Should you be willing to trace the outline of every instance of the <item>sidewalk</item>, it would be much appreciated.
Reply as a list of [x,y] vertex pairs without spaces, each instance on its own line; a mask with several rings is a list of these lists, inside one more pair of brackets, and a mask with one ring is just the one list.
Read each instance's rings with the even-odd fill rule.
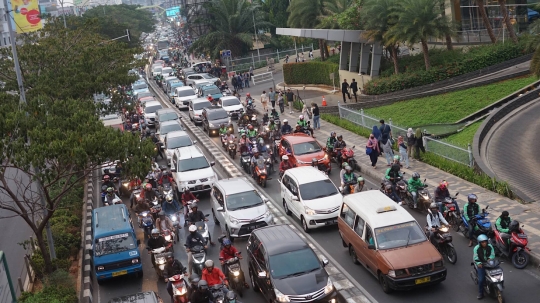
[[[520,224],[524,225],[524,229],[528,236],[528,243],[531,250],[531,262],[536,266],[540,265],[540,215],[540,207],[534,204],[523,205],[515,201],[502,196],[424,163],[417,161],[410,161],[410,169],[402,169],[410,179],[410,177],[414,171],[420,173],[422,179],[427,178],[427,183],[431,192],[436,188],[441,180],[447,180],[449,184],[449,188],[452,194],[459,192],[458,200],[462,210],[468,194],[473,193],[477,195],[479,205],[483,208],[489,205],[490,219],[493,225],[497,217],[505,210],[509,212],[512,219],[518,220]],[[365,153],[365,148],[367,139],[325,121],[321,119],[321,129],[315,131],[316,138],[322,146],[326,146],[326,141],[332,131],[343,137],[349,147],[356,146],[356,158],[360,167],[360,175],[369,176],[376,179],[382,179],[387,168],[385,157],[379,157],[377,168],[373,170],[369,157]],[[281,115],[293,124],[297,121],[299,113],[296,111],[292,114],[285,113]],[[320,108],[320,101],[317,102]]]

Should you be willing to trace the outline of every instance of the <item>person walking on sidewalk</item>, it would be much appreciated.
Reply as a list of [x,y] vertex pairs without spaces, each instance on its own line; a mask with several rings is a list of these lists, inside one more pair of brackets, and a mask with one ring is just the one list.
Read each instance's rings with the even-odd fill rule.
[[280,91],[278,97],[278,104],[280,109],[280,113],[283,114],[284,112],[284,98],[283,93],[284,92]]
[[[382,149],[381,142],[380,142],[382,138],[380,137],[382,137],[381,133],[379,129],[375,124],[372,128],[372,133],[377,140],[378,146],[378,150],[381,151]],[[379,156],[379,155],[380,154],[376,155]]]
[[401,136],[399,136],[398,139],[398,147],[401,158],[405,163],[405,168],[409,169],[409,160],[407,152],[407,146],[405,145],[404,138]]
[[381,125],[379,129],[381,133],[381,138],[385,136],[390,139],[394,136],[392,136],[392,131],[390,126],[384,123],[386,122],[382,119],[381,118],[380,123]]
[[349,90],[349,84],[348,84],[346,79],[344,79],[341,86],[341,89],[343,97],[343,102],[346,103],[347,103],[346,100],[345,95],[347,95],[349,100],[351,99],[351,98],[350,94],[348,90]]
[[[303,105],[302,111],[302,115],[305,115],[303,116],[308,118],[307,119],[309,122],[312,118],[312,113],[311,111],[305,103]],[[311,122],[310,123],[311,125]]]
[[286,94],[287,100],[287,101],[289,105],[290,114],[293,114],[293,110],[294,94],[289,87]]
[[424,153],[425,153],[425,149],[423,141],[423,135],[420,128],[417,128],[415,132],[415,136],[416,140],[415,141],[415,157],[416,159],[420,159],[420,150]]
[[371,166],[376,169],[376,165],[378,160],[378,156],[380,152],[378,141],[375,136],[374,134],[371,134],[368,140],[366,147],[366,152],[369,156],[371,161]]
[[359,101],[357,99],[358,83],[354,80],[356,79],[352,79],[352,81],[350,85],[350,88],[353,93],[353,95],[355,98],[355,102]]
[[268,98],[269,98],[271,105],[273,109],[275,108],[276,98],[276,92],[273,91],[273,88],[269,88]]
[[313,120],[313,127],[314,131],[316,129],[320,130],[320,114],[318,105],[314,102],[310,105],[312,105],[311,112],[312,112]]
[[408,128],[406,138],[407,136],[407,154],[408,158],[412,158],[413,154],[414,154],[413,151],[414,145],[415,147],[416,140],[413,129],[412,128]]
[[244,82],[244,86],[248,88],[250,87],[249,80],[250,80],[250,76],[248,72],[245,72],[243,76]]
[[268,98],[266,92],[267,91],[263,91],[262,95],[261,93],[261,98],[260,100],[262,104],[263,108],[263,111],[267,112],[268,110]]
[[389,138],[387,134],[384,134],[383,133],[381,142],[382,150],[384,153],[385,157],[387,161],[387,166],[391,166],[393,159],[394,155],[393,153],[391,140]]

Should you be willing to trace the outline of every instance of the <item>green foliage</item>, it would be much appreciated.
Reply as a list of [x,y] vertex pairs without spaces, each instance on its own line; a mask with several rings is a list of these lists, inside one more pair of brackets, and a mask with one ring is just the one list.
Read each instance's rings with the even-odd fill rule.
[[328,122],[347,130],[352,132],[363,137],[368,138],[371,133],[371,131],[366,128],[361,127],[354,123],[350,121],[345,119],[341,119],[338,115],[331,114],[321,113],[321,119]]
[[[261,10],[268,13],[268,20],[271,25],[270,28],[270,32],[274,38],[275,36],[276,28],[282,28],[287,27],[287,21],[289,14],[287,10],[290,0],[258,0],[260,6],[261,4]],[[291,38],[286,36],[276,36],[279,37],[284,37]],[[275,48],[281,49],[279,46]]]
[[455,134],[451,135],[446,138],[445,138],[441,141],[447,142],[456,146],[459,146],[463,148],[467,148],[468,144],[472,144],[474,136],[476,132],[484,120],[480,120],[466,127],[461,131]]
[[366,109],[364,111],[366,115],[373,116],[378,118],[387,120],[391,118],[394,124],[404,127],[409,127],[420,126],[435,123],[453,123],[511,94],[517,90],[521,89],[534,82],[535,78],[531,76],[519,78],[453,92],[444,94],[398,102],[388,105]]
[[[474,47],[467,50],[463,49],[451,51],[440,51],[440,56],[437,60],[438,64],[435,64],[435,57],[431,69],[428,71],[418,69],[420,57],[406,59],[405,60],[411,60],[400,63],[405,72],[400,74],[383,77],[370,81],[364,87],[366,94],[371,95],[376,95],[388,93],[424,85],[450,78],[471,72],[516,58],[530,53],[530,49],[526,48],[526,39],[522,39],[518,45],[510,42],[506,43],[500,43]],[[387,76],[390,72],[382,73]]]
[[314,28],[318,26],[320,22],[320,17],[323,13],[323,6],[324,0],[292,0],[288,8],[289,16],[287,23],[288,27],[299,28]]
[[337,21],[339,28],[349,30],[358,30],[362,29],[361,18],[360,14],[361,14],[363,0],[354,0],[351,5],[342,12],[337,15]]
[[19,299],[18,302],[23,303],[78,303],[78,298],[76,292],[75,286],[67,286],[60,284],[50,283],[46,283],[42,290],[34,293],[24,292]]
[[284,81],[288,84],[319,84],[332,85],[333,83],[330,77],[330,73],[334,73],[335,77],[335,83],[340,83],[339,76],[338,65],[332,63],[312,61],[313,62],[283,64]]

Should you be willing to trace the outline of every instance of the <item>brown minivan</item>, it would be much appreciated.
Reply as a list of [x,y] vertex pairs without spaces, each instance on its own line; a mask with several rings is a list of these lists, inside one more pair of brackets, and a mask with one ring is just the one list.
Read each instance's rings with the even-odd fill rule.
[[373,190],[352,194],[344,197],[338,220],[339,233],[342,239],[343,246],[348,248],[350,256],[355,264],[361,264],[378,279],[384,292],[389,293],[394,290],[407,290],[423,286],[436,284],[445,280],[447,272],[442,257],[435,247],[430,243],[416,220],[404,209],[378,190]]

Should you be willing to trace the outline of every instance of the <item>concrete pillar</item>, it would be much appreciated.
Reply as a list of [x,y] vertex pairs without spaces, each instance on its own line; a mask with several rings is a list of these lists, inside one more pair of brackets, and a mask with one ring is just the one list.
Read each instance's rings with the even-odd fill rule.
[[361,45],[360,56],[360,61],[359,72],[362,73],[368,74],[368,72],[369,58],[371,49],[371,45],[369,44],[362,43]]
[[354,72],[358,71],[358,66],[360,47],[360,43],[351,43],[351,46],[349,60],[349,70],[350,72]]
[[341,45],[340,60],[339,69],[342,70],[348,70],[348,59],[351,48],[351,42],[343,42],[342,40]]
[[372,79],[378,77],[379,75],[380,64],[382,56],[382,49],[383,49],[379,42],[375,44],[373,44],[372,52],[371,71],[370,76],[371,74]]

